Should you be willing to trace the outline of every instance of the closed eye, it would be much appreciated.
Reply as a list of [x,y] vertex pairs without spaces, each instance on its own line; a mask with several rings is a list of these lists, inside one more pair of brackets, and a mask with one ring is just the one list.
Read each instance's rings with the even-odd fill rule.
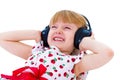
[[58,27],[56,26],[51,26],[52,29],[56,29]]
[[71,30],[71,28],[69,27],[65,27],[65,29]]

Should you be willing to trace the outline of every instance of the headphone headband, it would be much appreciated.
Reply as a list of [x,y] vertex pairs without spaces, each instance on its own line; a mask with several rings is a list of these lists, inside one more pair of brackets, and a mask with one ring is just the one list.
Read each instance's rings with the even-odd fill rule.
[[91,31],[92,31],[90,23],[87,17],[83,15],[82,15],[86,21],[86,26],[90,32]]

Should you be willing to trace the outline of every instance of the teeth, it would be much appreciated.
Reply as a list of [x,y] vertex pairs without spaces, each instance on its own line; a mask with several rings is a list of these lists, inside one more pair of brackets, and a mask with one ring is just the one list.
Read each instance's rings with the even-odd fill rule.
[[54,38],[55,41],[63,41],[63,39],[59,38]]

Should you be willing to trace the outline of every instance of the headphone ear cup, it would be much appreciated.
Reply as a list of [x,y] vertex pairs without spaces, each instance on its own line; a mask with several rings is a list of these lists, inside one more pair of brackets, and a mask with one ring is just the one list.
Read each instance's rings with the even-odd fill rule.
[[91,36],[91,32],[92,34],[91,30],[88,30],[84,28],[80,31],[83,31],[81,32],[83,36],[84,34],[84,37]]
[[43,45],[46,47],[49,47],[47,40],[49,31],[50,29],[49,25],[47,26],[46,26],[44,30],[41,32],[41,37],[43,41]]
[[75,48],[79,49],[79,45],[82,39],[85,37],[91,36],[91,31],[86,29],[87,28],[80,28],[76,31],[74,39],[74,44]]

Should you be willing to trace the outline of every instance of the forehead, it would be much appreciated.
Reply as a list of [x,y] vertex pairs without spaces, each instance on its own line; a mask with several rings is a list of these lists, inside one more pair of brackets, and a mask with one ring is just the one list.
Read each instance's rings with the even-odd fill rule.
[[73,23],[73,21],[68,17],[66,17],[61,15],[58,15],[54,16],[51,20],[50,24],[54,24],[58,22],[67,23]]
[[75,25],[75,27],[77,26],[73,23],[64,22],[60,20],[59,20],[53,24],[51,25],[56,25],[57,26],[62,25],[63,26],[74,27]]
[[64,23],[74,24],[79,27],[80,26],[84,25],[85,23],[84,18],[83,20],[83,16],[82,18],[79,14],[72,12],[66,11],[62,11],[57,13],[51,18],[50,23],[50,25],[52,25],[59,21],[63,22]]

